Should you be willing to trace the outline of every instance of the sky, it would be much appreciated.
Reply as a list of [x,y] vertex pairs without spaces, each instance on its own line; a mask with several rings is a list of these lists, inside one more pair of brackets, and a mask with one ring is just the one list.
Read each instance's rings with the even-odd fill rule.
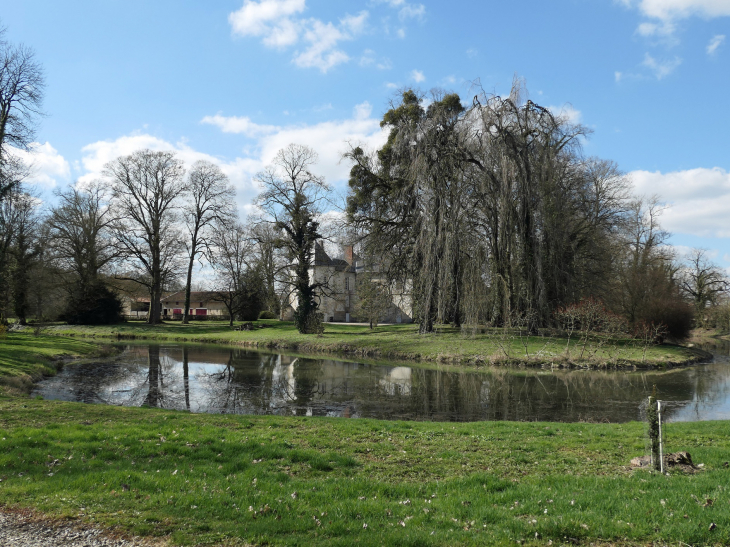
[[458,93],[467,104],[480,88],[489,93],[507,94],[515,77],[524,78],[532,101],[564,113],[592,130],[583,153],[615,161],[631,178],[637,195],[658,195],[665,207],[660,221],[678,248],[704,247],[715,262],[730,271],[730,102],[730,0],[524,0],[519,2],[400,0],[119,0],[59,2],[55,0],[0,1],[0,20],[9,41],[32,47],[46,74],[45,111],[30,160],[34,164],[33,184],[52,201],[52,189],[101,177],[105,162],[142,148],[173,150],[189,165],[200,158],[218,163],[236,186],[241,214],[250,213],[257,188],[254,178],[290,142],[314,147],[320,158],[315,170],[344,196],[349,165],[340,156],[354,143],[374,151],[386,140],[378,124],[400,90],[410,86],[425,92],[435,88]]

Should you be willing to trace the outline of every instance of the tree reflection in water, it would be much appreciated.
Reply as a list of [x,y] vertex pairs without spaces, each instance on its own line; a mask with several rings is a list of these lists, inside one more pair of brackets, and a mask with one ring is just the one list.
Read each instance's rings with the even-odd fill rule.
[[329,359],[260,353],[245,349],[183,345],[129,345],[120,357],[111,362],[70,365],[54,378],[42,382],[36,392],[47,398],[183,409],[199,412],[250,414],[284,414],[451,421],[500,420],[591,421],[623,422],[640,419],[640,405],[656,383],[660,398],[668,402],[666,418],[682,420],[730,418],[730,368],[726,362],[660,372],[639,373],[495,368],[486,372],[470,373],[395,366],[352,363]]

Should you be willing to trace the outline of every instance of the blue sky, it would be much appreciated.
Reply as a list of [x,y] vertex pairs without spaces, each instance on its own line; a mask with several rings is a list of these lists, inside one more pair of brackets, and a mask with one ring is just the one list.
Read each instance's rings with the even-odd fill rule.
[[726,99],[730,81],[730,0],[565,0],[509,2],[378,0],[344,0],[92,1],[0,0],[0,16],[10,41],[32,45],[47,74],[46,117],[39,126],[34,181],[42,190],[99,177],[105,162],[143,147],[176,150],[187,163],[203,158],[219,163],[238,188],[241,210],[246,213],[257,191],[251,177],[272,159],[277,150],[293,141],[311,146],[320,154],[319,170],[335,188],[344,191],[348,165],[339,160],[349,141],[375,148],[384,140],[378,123],[399,88],[413,85],[425,91],[437,87],[457,92],[469,103],[477,78],[488,92],[508,93],[514,75],[524,78],[533,101],[568,113],[593,131],[584,153],[614,160],[633,179],[637,194],[659,194],[666,205],[662,221],[677,246],[708,248],[717,263],[730,269],[730,107]]

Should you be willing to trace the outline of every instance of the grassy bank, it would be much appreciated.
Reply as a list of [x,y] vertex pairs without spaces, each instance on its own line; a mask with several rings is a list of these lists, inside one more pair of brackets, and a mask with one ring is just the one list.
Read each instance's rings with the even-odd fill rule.
[[169,537],[172,544],[337,545],[489,545],[590,543],[599,539],[623,545],[659,542],[713,545],[730,544],[730,492],[728,488],[730,449],[727,421],[666,425],[668,450],[689,450],[695,461],[705,463],[702,471],[691,476],[679,473],[664,476],[628,468],[630,458],[646,453],[642,424],[571,424],[486,422],[465,424],[386,422],[371,420],[204,415],[146,409],[108,407],[0,397],[0,505],[31,508],[58,517],[111,526],[134,534]]
[[43,376],[54,375],[65,360],[79,357],[97,355],[102,352],[100,345],[77,339],[46,335],[35,335],[29,330],[23,333],[11,332],[0,338],[0,389],[7,388],[26,391],[31,387],[33,382],[38,380]]
[[292,323],[273,320],[256,322],[267,327],[250,331],[233,331],[225,324],[216,322],[194,323],[186,326],[176,322],[153,326],[140,322],[132,322],[111,326],[55,326],[49,328],[49,332],[70,336],[220,343],[234,344],[261,348],[326,353],[401,360],[417,360],[468,365],[495,364],[549,363],[561,366],[665,366],[690,362],[702,358],[702,353],[692,349],[671,345],[645,346],[631,340],[606,340],[595,338],[583,344],[580,340],[545,336],[522,336],[515,331],[504,332],[499,330],[467,336],[457,329],[445,327],[433,334],[419,335],[415,325],[386,325],[370,330],[367,326],[332,323],[326,324],[324,334],[320,336],[299,334]]

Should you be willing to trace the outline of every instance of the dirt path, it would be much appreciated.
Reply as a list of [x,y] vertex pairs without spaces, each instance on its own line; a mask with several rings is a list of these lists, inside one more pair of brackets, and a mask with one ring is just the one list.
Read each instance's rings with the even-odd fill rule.
[[9,511],[0,509],[0,547],[161,547],[166,544],[160,541],[154,542],[137,538],[125,538],[105,530],[90,526],[66,523],[45,519],[24,511]]

